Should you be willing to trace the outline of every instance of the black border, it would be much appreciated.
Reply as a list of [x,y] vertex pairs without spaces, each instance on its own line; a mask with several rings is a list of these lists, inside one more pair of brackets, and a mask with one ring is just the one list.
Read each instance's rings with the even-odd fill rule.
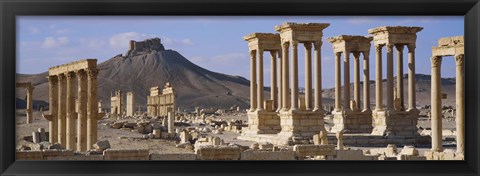
[[[478,72],[480,55],[479,33],[480,29],[480,4],[478,0],[327,0],[320,1],[308,0],[279,0],[275,1],[265,0],[206,0],[202,1],[188,0],[164,0],[160,1],[144,0],[137,1],[131,0],[109,0],[101,1],[87,0],[83,1],[77,0],[0,0],[0,37],[1,41],[0,46],[0,86],[0,174],[5,175],[184,175],[317,175],[429,175],[463,175],[468,176],[479,175],[480,142],[478,114],[479,108],[478,84],[480,77]],[[465,15],[466,97],[466,151],[465,161],[429,161],[425,162],[353,161],[330,161],[324,162],[294,161],[268,162],[264,161],[254,162],[230,161],[150,161],[146,162],[136,161],[129,162],[101,161],[53,161],[49,162],[15,161],[15,123],[14,119],[15,83],[15,15],[461,15]]]

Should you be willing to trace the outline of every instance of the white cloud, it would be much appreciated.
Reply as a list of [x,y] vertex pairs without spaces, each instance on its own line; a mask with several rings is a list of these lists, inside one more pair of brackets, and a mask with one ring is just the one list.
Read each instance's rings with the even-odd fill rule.
[[161,39],[162,44],[175,46],[176,45],[190,46],[194,45],[194,43],[191,39],[187,38],[181,40],[177,39],[170,38],[165,36],[162,36]]
[[140,34],[136,32],[125,32],[127,33],[122,33],[114,35],[109,39],[109,43],[112,48],[127,48],[130,40],[139,40],[142,34]]
[[42,48],[48,49],[57,47],[68,44],[69,43],[69,39],[66,37],[56,37],[58,38],[52,37],[50,36],[45,38],[42,44]]
[[29,27],[28,30],[30,34],[39,34],[40,33],[40,29],[39,29],[35,27]]
[[181,40],[181,43],[185,45],[194,45],[194,44],[191,40],[187,38],[188,39],[185,39]]
[[372,17],[363,17],[359,16],[361,17],[352,17],[347,20],[348,23],[351,24],[360,24],[371,23],[377,21]]
[[219,65],[230,64],[237,63],[240,61],[244,60],[249,61],[248,58],[249,60],[248,54],[242,53],[231,53],[227,54],[219,55],[213,57],[211,60],[216,63],[221,64]]

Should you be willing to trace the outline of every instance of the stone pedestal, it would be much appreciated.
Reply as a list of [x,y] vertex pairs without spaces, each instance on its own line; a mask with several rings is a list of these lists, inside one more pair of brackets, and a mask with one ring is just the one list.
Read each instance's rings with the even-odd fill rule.
[[262,134],[275,134],[281,131],[280,122],[280,118],[277,114],[276,112],[260,111],[256,111],[252,112],[248,112],[248,121],[249,125],[247,130],[243,133],[251,135]]
[[361,112],[359,111],[339,112],[333,111],[332,113],[333,117],[333,121],[334,125],[330,131],[331,132],[338,132],[344,129],[344,133],[370,133],[372,130],[372,115],[371,111],[365,111]]
[[372,112],[373,120],[373,125],[374,127],[371,134],[374,135],[390,136],[407,137],[418,137],[421,135],[416,131],[418,131],[417,124],[418,119],[419,111],[415,109],[407,111],[379,111],[375,110]]

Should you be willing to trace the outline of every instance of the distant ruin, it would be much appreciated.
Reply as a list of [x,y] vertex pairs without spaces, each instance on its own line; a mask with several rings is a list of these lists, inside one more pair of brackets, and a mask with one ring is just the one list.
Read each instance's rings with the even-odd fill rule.
[[133,54],[133,53],[150,51],[157,50],[155,51],[165,50],[160,38],[154,38],[150,39],[147,39],[143,41],[137,41],[131,40],[129,44],[129,49],[127,53],[127,56]]
[[161,93],[159,86],[153,87],[150,90],[150,96],[147,97],[147,115],[153,117],[157,116],[166,117],[169,109],[174,112],[175,106],[175,96],[174,92],[173,87],[171,87],[169,82],[167,82],[164,88]]

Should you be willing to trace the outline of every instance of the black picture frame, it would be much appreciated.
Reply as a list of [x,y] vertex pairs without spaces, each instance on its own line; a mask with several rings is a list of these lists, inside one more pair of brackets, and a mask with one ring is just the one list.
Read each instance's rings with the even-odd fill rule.
[[[103,1],[87,0],[0,0],[0,40],[0,77],[0,171],[1,175],[199,175],[307,175],[423,175],[461,175],[468,176],[479,175],[480,142],[479,127],[479,106],[478,85],[480,77],[478,70],[480,66],[478,62],[480,45],[480,4],[478,0],[324,0],[320,1],[308,0],[277,0],[273,1],[261,0],[206,0],[202,1],[188,0],[164,0],[160,1],[144,0],[107,0]],[[465,161],[300,161],[259,161],[255,162],[251,161],[15,161],[15,114],[16,24],[15,17],[20,15],[136,15],[285,15],[439,15],[460,15],[465,17],[465,78],[466,124],[465,143]]]

